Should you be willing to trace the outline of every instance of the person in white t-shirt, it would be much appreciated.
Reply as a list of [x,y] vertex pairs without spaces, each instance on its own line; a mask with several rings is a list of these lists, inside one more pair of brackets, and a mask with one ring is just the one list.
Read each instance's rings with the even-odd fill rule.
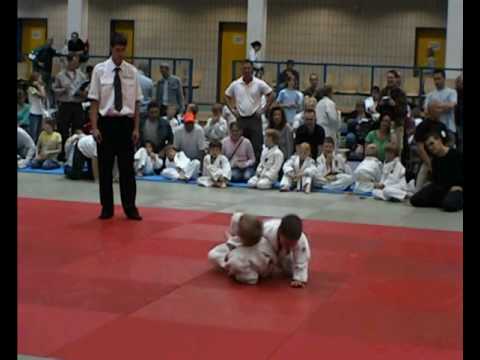
[[[243,131],[243,135],[251,141],[255,152],[256,159],[260,159],[263,142],[263,133],[261,115],[269,109],[274,99],[272,88],[264,81],[253,76],[253,63],[249,60],[244,60],[242,67],[242,77],[232,82],[225,92],[225,96],[229,109],[237,119],[238,123]],[[262,95],[267,96],[267,103],[262,107]]]
[[249,45],[251,46],[248,53],[248,60],[250,60],[253,64],[255,75],[257,77],[259,72],[263,72],[263,64],[256,62],[258,59],[257,55],[260,51],[262,47],[262,44],[258,41],[254,41]]

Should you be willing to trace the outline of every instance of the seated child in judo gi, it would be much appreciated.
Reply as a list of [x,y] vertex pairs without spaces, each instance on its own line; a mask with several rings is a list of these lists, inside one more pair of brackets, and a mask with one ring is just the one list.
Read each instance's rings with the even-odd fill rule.
[[257,168],[256,173],[248,182],[248,186],[254,188],[263,189],[263,190],[272,188],[274,182],[278,180],[279,173],[282,167],[284,159],[283,153],[278,146],[280,138],[280,134],[277,130],[271,129],[267,129],[265,135],[265,145],[262,152],[260,162]]
[[291,190],[292,186],[296,186],[296,191],[303,191],[306,193],[310,193],[311,189],[312,177],[316,171],[315,162],[311,157],[311,151],[309,143],[303,143],[296,146],[296,154],[292,155],[288,161],[287,160],[283,166],[283,176],[280,185],[280,191],[287,192]]
[[177,152],[176,148],[172,145],[168,145],[165,151],[166,155],[165,162],[165,167],[161,174],[163,176],[169,179],[174,180],[182,180],[187,181],[198,176],[200,165],[200,161],[196,159],[190,160],[183,151]]
[[163,165],[163,161],[155,151],[154,144],[149,141],[144,142],[144,147],[139,148],[134,156],[134,164],[136,176],[144,176],[155,175],[155,171],[159,171]]
[[406,171],[399,158],[399,148],[394,144],[390,143],[385,146],[385,160],[380,181],[374,185],[374,189],[372,193],[375,198],[381,200],[404,201],[408,196],[412,196],[415,190],[414,180],[412,180],[407,184],[405,175]]
[[341,191],[345,190],[353,184],[354,180],[353,179],[351,167],[347,164],[343,155],[335,153],[335,144],[334,139],[330,137],[326,137],[323,144],[322,153],[317,159],[317,166],[314,178],[314,185],[328,190],[337,190]]
[[231,168],[229,160],[222,154],[222,144],[217,140],[212,140],[209,145],[209,153],[203,160],[203,175],[196,181],[199,185],[207,187],[212,187],[226,188],[231,178]]
[[354,177],[355,183],[353,192],[357,193],[368,193],[373,191],[376,183],[380,182],[382,174],[382,165],[381,161],[377,158],[377,146],[374,144],[369,144],[366,148],[365,153],[365,157],[363,161],[357,167],[354,172]]

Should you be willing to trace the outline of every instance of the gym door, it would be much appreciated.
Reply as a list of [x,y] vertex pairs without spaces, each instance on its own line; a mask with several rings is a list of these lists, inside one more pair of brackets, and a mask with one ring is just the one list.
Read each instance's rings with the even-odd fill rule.
[[122,33],[127,39],[127,43],[126,54],[125,56],[127,61],[132,62],[134,55],[134,20],[111,20],[111,31],[112,35],[115,32]]
[[[246,23],[220,23],[219,36],[218,65],[217,77],[218,81],[217,86],[217,101],[223,101],[224,97],[224,93],[226,89],[232,81],[232,62],[235,60],[243,60],[246,56]],[[240,64],[237,64],[238,68],[236,70],[236,76],[240,76]]]

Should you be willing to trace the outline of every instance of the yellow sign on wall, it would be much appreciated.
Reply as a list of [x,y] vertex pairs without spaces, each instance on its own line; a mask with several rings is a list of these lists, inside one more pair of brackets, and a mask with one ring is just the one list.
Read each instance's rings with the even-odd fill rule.
[[438,67],[443,68],[445,65],[446,39],[446,33],[445,29],[427,29],[417,28],[416,35],[416,66],[436,68]]

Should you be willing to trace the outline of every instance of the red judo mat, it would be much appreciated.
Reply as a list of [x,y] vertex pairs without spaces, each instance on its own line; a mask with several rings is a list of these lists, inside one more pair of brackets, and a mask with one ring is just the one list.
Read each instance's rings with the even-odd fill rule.
[[288,279],[274,278],[254,286],[236,284],[207,262],[207,250],[221,241],[229,223],[230,214],[170,209],[142,208],[143,222],[125,220],[119,207],[114,220],[102,221],[95,219],[100,207],[96,204],[19,198],[18,206],[18,353],[60,359],[97,360],[176,359],[369,359],[408,360],[417,359],[461,359],[463,355],[463,308],[462,301],[463,233],[309,220],[304,225],[311,246],[310,281],[305,289],[290,289]]

